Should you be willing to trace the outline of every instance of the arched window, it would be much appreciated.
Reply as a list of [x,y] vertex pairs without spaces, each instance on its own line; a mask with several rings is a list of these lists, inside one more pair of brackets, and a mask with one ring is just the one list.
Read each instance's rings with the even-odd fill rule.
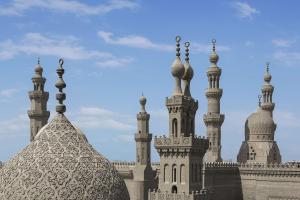
[[167,182],[167,178],[168,168],[168,164],[165,164],[164,169],[164,182]]
[[177,178],[176,175],[176,165],[173,165],[172,168],[172,182],[176,182],[177,181],[176,178]]
[[178,187],[174,186],[172,188],[172,193],[177,193],[177,188]]
[[184,183],[185,181],[185,165],[181,165],[180,168],[180,183]]
[[178,135],[178,125],[176,117],[174,120],[173,118],[172,125],[172,132],[175,137],[179,136]]

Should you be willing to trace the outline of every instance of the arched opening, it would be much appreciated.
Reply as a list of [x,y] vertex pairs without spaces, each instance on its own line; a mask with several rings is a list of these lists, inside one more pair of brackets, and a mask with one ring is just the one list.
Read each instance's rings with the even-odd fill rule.
[[172,132],[175,137],[179,136],[178,135],[178,125],[176,117],[174,120],[173,118],[172,125]]
[[172,186],[172,193],[177,193],[177,187],[176,186]]
[[168,164],[165,164],[164,169],[164,182],[168,181],[167,180],[166,181],[168,169]]
[[180,168],[180,183],[184,183],[185,181],[185,165],[181,165]]
[[172,182],[176,182],[177,181],[176,178],[177,178],[176,175],[176,165],[173,165],[172,168]]

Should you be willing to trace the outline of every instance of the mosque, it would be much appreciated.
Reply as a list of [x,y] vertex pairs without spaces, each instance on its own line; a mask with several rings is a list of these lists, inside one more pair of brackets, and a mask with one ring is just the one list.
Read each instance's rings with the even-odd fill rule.
[[146,110],[147,97],[141,96],[140,101],[141,109],[137,116],[137,130],[135,134],[136,148],[136,162],[111,162],[93,148],[82,131],[65,117],[66,107],[63,101],[67,98],[63,90],[67,86],[63,79],[64,70],[63,66],[64,62],[61,58],[57,69],[58,79],[55,85],[58,90],[57,95],[56,116],[48,123],[50,113],[47,109],[49,93],[44,90],[46,79],[43,75],[43,69],[38,61],[35,71],[35,75],[32,77],[33,91],[28,92],[32,107],[27,112],[30,119],[30,143],[23,150],[8,161],[0,165],[0,200],[300,200],[300,162],[290,162],[282,163],[280,151],[275,139],[276,124],[273,119],[273,112],[275,105],[272,98],[274,89],[271,83],[272,77],[267,64],[261,96],[257,110],[248,117],[245,123],[245,138],[238,153],[236,163],[223,161],[221,154],[221,128],[226,116],[221,113],[220,102],[223,91],[220,85],[222,70],[218,66],[219,57],[216,51],[216,41],[212,40],[212,51],[209,59],[211,64],[207,70],[208,86],[205,92],[208,104],[207,113],[202,117],[207,128],[206,137],[197,136],[195,132],[195,117],[198,107],[198,101],[192,97],[190,90],[190,84],[193,77],[193,69],[190,63],[189,54],[189,42],[184,43],[185,51],[185,63],[181,63],[180,46],[181,37],[176,36],[176,56],[171,68],[171,73],[174,78],[174,90],[171,96],[165,99],[165,103],[169,116],[169,135],[154,138],[154,145],[160,157],[160,163],[151,162],[151,149],[152,135],[149,131],[150,114]]

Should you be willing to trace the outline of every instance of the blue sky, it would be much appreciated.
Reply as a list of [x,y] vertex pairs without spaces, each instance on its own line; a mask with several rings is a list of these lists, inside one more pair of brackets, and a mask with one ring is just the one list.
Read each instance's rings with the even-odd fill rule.
[[[257,97],[262,87],[266,61],[271,63],[272,82],[275,87],[274,98],[276,105],[274,117],[278,126],[275,137],[280,148],[283,160],[299,160],[300,124],[300,100],[298,78],[300,74],[299,22],[300,14],[298,10],[300,2],[295,0],[287,1],[228,1],[223,0],[199,1],[195,0],[185,1],[106,0],[102,1],[90,0],[85,1],[53,0],[13,0],[0,2],[0,63],[2,70],[0,81],[0,160],[7,160],[26,146],[29,142],[29,120],[26,113],[30,106],[28,91],[32,89],[31,77],[39,56],[44,70],[44,75],[47,79],[45,90],[50,92],[48,107],[53,117],[56,102],[55,97],[56,90],[54,84],[57,78],[55,71],[60,57],[65,59],[66,102],[68,118],[81,128],[95,148],[111,160],[135,160],[135,151],[134,134],[136,130],[136,114],[139,110],[139,97],[143,91],[148,100],[147,109],[151,115],[150,130],[155,135],[168,134],[168,117],[164,102],[166,97],[171,95],[174,82],[170,72],[170,67],[175,55],[175,35],[181,35],[183,41],[191,41],[191,50],[190,61],[194,69],[194,77],[191,84],[192,96],[200,101],[196,119],[196,128],[198,135],[205,135],[205,128],[202,117],[206,111],[207,103],[204,93],[207,86],[206,70],[209,65],[210,40],[214,37],[217,41],[217,51],[220,57],[219,65],[223,70],[221,85],[224,91],[220,108],[225,115],[225,121],[222,128],[222,155],[224,159],[235,161],[240,146],[244,138],[244,121],[257,107]],[[158,156],[153,148],[153,160],[158,160]]]

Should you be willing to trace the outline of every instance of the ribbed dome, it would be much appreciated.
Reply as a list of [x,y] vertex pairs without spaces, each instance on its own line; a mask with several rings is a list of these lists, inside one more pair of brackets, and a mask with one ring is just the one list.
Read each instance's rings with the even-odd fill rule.
[[87,141],[82,133],[70,123],[68,119],[62,114],[57,114],[51,122],[41,129],[33,142],[32,142],[21,152],[4,165],[0,172],[0,199],[11,200],[42,200],[47,199],[90,200],[129,200],[129,195],[124,182],[118,173],[109,161],[96,151]]
[[249,134],[274,134],[274,133],[276,129],[276,125],[273,120],[269,113],[269,112],[266,111],[259,108],[258,111],[250,115],[247,120],[246,123],[249,129]]

